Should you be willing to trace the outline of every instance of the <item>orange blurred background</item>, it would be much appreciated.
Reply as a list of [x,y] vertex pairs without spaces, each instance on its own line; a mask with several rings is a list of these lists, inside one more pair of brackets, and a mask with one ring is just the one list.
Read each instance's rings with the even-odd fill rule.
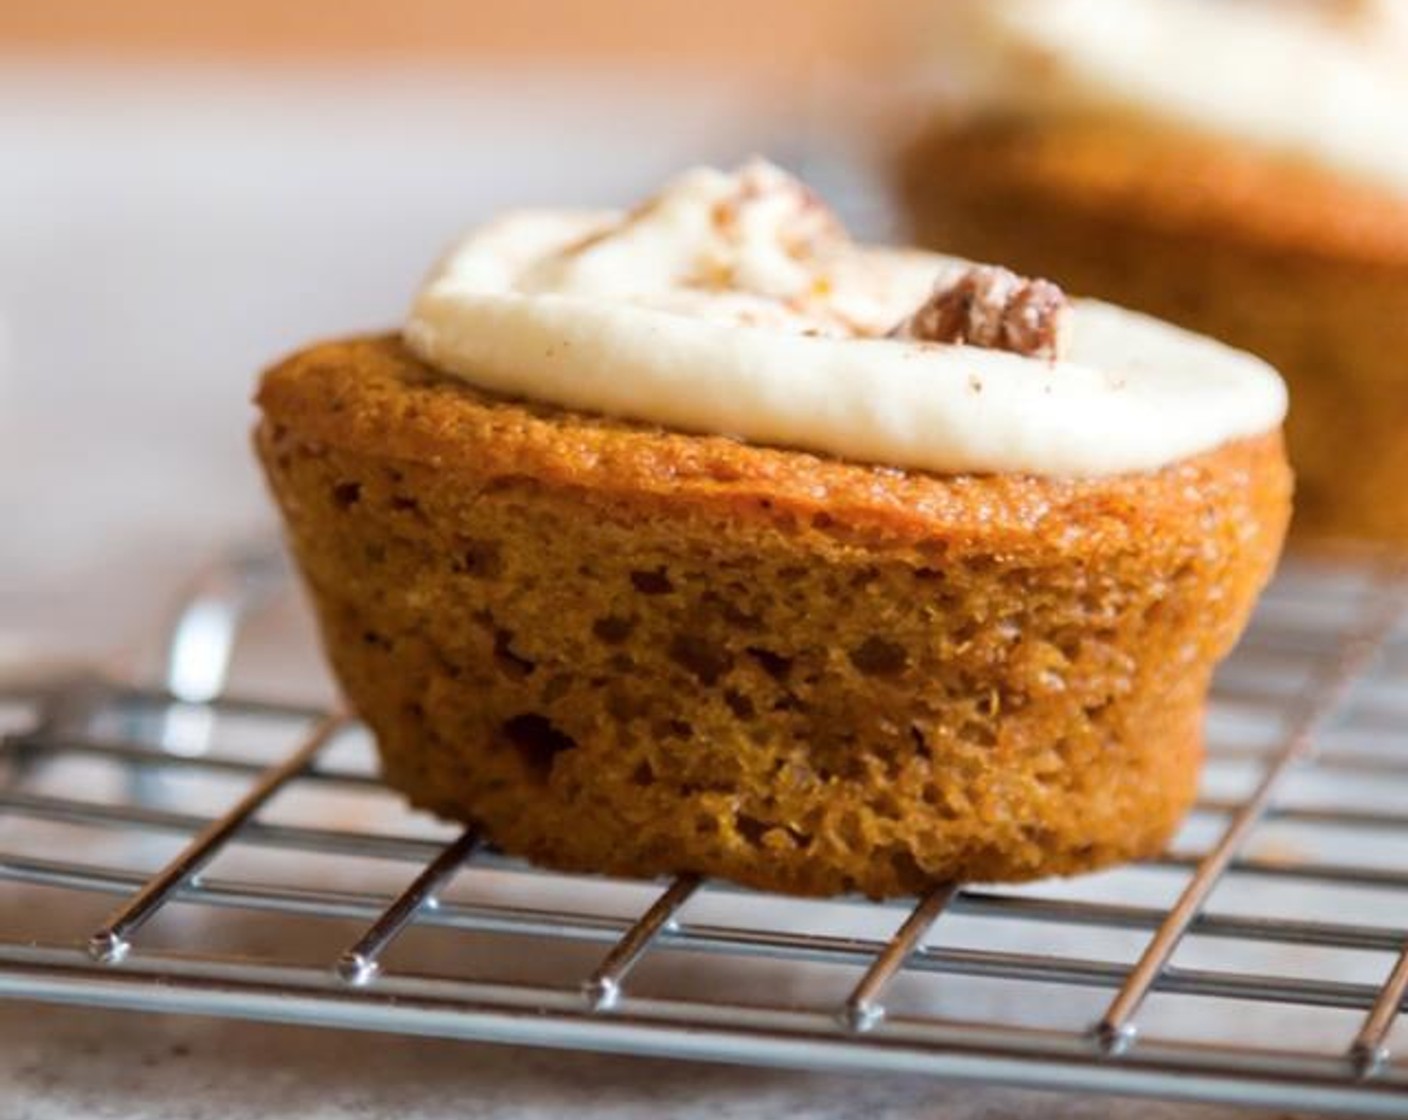
[[634,64],[667,63],[714,68],[725,74],[767,75],[785,80],[821,67],[868,68],[894,50],[902,9],[920,7],[922,0],[549,0],[523,0],[510,4],[454,0],[249,0],[195,4],[186,0],[0,0],[0,44],[10,53],[102,53],[105,57],[170,58],[204,61],[248,59],[322,62],[365,59],[396,61],[412,58],[437,60],[562,61]]

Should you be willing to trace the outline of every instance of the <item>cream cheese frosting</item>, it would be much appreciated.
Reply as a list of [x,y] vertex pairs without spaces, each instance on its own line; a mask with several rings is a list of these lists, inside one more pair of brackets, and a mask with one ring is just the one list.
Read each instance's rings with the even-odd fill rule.
[[403,334],[409,347],[428,364],[489,391],[696,432],[721,434],[760,444],[803,449],[869,463],[947,473],[994,472],[1095,476],[1151,469],[1278,426],[1286,410],[1286,391],[1276,372],[1257,358],[1145,317],[1093,301],[1076,301],[1070,315],[1071,345],[1059,361],[974,346],[913,341],[894,332],[936,289],[968,272],[969,262],[922,252],[858,245],[802,183],[757,160],[732,175],[704,168],[687,172],[632,212],[528,211],[508,214],[467,236],[440,264],[417,297]]
[[1131,112],[1266,147],[1408,193],[1408,0],[948,0],[932,8],[932,40],[941,78],[960,99],[976,105],[1030,113],[1101,111]]

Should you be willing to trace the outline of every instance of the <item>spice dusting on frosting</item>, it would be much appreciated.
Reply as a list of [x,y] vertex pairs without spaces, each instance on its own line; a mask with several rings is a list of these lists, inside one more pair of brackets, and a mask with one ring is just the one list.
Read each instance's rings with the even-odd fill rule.
[[686,171],[633,211],[523,211],[507,214],[472,234],[447,257],[418,296],[403,336],[426,363],[486,390],[557,406],[903,469],[958,473],[1003,472],[1085,476],[1151,469],[1280,424],[1286,392],[1273,371],[1257,359],[1102,304],[1067,300],[1055,286],[948,257],[857,243],[808,188],[780,169],[757,160],[732,173],[703,168]]
[[[720,198],[710,210],[715,232],[734,257],[742,257],[746,249],[762,246],[796,264],[816,269],[849,245],[850,237],[837,216],[806,184],[767,161],[755,157],[736,172],[733,192]],[[723,286],[733,287],[746,285],[747,276],[740,276],[736,263],[723,276]]]
[[596,226],[570,244],[544,256],[517,278],[520,291],[587,295],[740,325],[834,338],[867,337],[883,334],[886,324],[871,315],[868,278],[855,276],[856,246],[838,218],[805,183],[765,160],[755,158],[730,175],[707,169],[689,171],[631,211]]
[[1061,360],[1069,348],[1071,304],[1060,287],[1045,279],[1025,279],[1002,267],[974,266],[955,278],[939,280],[928,299],[892,332],[893,338],[999,349],[1049,361]]

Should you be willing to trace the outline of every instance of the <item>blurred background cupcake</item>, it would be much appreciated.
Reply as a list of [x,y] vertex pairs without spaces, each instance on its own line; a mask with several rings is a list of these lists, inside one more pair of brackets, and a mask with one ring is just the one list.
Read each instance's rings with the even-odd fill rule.
[[975,258],[1004,260],[1082,292],[1146,310],[1263,355],[1284,372],[1292,390],[1291,446],[1298,473],[1297,528],[1303,535],[1363,537],[1408,543],[1408,173],[1408,0],[946,0],[923,13],[923,115],[906,137],[896,174],[910,233],[931,245]]

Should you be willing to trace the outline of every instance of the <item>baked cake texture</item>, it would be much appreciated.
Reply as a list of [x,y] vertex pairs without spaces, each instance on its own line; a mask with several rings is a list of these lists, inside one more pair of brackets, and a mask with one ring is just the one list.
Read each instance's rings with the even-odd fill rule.
[[1277,430],[1149,471],[1085,479],[1006,474],[939,475],[743,443],[494,396],[425,366],[393,335],[315,345],[279,364],[262,379],[257,445],[340,683],[377,738],[386,780],[422,808],[480,825],[497,846],[553,867],[639,876],[691,871],[796,894],[904,895],[949,880],[1014,880],[1082,871],[1159,851],[1195,797],[1206,690],[1214,663],[1232,647],[1280,550],[1292,484]]

